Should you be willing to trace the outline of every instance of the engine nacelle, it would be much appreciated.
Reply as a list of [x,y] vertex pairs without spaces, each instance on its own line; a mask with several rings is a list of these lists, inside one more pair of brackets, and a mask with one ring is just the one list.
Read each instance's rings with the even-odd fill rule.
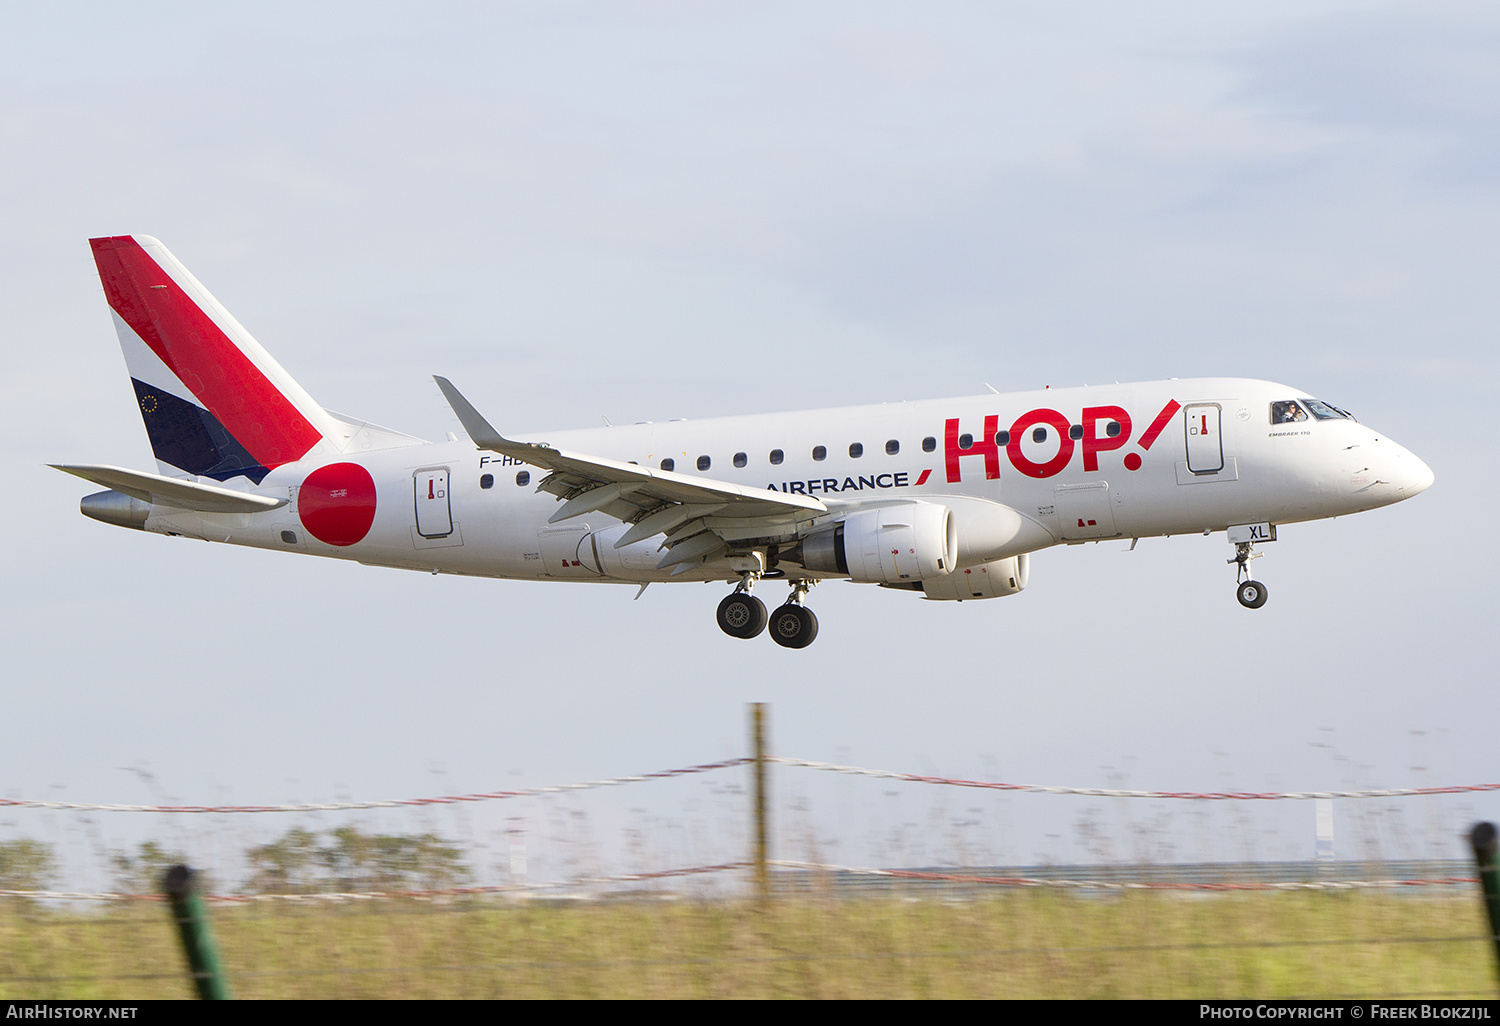
[[923,581],[921,586],[926,598],[934,600],[957,600],[993,598],[1016,594],[1025,588],[1029,579],[1029,553],[965,568],[943,576]]
[[808,570],[847,574],[855,582],[891,584],[924,581],[946,575],[955,564],[958,534],[950,508],[927,502],[908,502],[857,511],[831,529],[808,537],[802,543],[803,564]]

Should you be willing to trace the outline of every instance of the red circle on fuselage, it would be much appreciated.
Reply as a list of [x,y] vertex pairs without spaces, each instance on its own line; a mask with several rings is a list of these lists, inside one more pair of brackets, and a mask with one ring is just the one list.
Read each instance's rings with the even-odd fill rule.
[[298,514],[306,530],[317,539],[333,546],[353,545],[364,538],[372,525],[376,507],[376,491],[373,479],[365,468],[352,462],[326,465],[314,471],[304,481],[298,493]]

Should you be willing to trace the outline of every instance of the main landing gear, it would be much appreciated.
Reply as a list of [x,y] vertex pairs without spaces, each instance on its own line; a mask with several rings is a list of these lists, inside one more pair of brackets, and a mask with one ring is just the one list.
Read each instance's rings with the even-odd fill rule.
[[1268,596],[1268,590],[1264,584],[1249,578],[1249,561],[1264,554],[1252,551],[1253,542],[1235,542],[1236,556],[1226,562],[1237,564],[1237,575],[1236,596],[1241,605],[1250,609],[1258,609],[1266,603]]
[[742,583],[736,591],[725,598],[718,606],[717,615],[718,624],[725,633],[737,638],[748,639],[758,636],[767,626],[768,615],[764,603],[750,594],[749,586],[747,581]]
[[735,590],[718,605],[717,618],[720,628],[730,636],[743,639],[755,638],[770,625],[772,639],[782,647],[798,649],[808,646],[817,637],[818,621],[812,611],[802,605],[807,593],[817,581],[802,579],[791,581],[792,592],[788,601],[768,616],[765,605],[751,594],[757,574],[746,573]]
[[789,600],[775,611],[771,619],[773,641],[783,647],[797,649],[805,648],[816,638],[818,631],[818,621],[813,612],[802,604],[807,593],[817,581],[804,579],[792,581],[792,592]]

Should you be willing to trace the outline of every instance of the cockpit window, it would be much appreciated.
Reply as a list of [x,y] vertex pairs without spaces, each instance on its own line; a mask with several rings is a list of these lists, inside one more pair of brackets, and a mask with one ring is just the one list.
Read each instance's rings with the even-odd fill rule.
[[1311,398],[1302,398],[1300,402],[1310,410],[1314,417],[1320,420],[1343,419],[1355,420],[1348,412]]
[[1301,422],[1308,420],[1308,415],[1295,400],[1273,401],[1270,408],[1270,421],[1272,425],[1276,425]]

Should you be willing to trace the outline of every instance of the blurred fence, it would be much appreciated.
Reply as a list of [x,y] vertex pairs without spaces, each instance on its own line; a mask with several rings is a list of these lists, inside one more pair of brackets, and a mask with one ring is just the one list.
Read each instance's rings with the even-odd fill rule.
[[[616,874],[577,871],[552,880],[530,879],[512,850],[507,881],[456,885],[274,888],[217,885],[208,897],[237,996],[954,996],[1103,997],[1274,996],[1494,997],[1496,970],[1474,864],[1450,859],[1175,862],[1110,861],[1075,865],[842,865],[827,859],[772,859],[751,840],[767,828],[764,796],[734,790],[740,816],[761,821],[721,825],[719,833],[741,838],[742,857]],[[145,891],[21,886],[0,847],[0,998],[181,996],[188,993],[160,896]],[[772,756],[762,751],[750,756],[627,777],[510,790],[413,798],[265,805],[130,805],[21,798],[0,799],[15,814],[130,814],[210,819],[470,807],[759,768],[1003,793],[1201,804],[1397,800],[1500,791],[1497,784],[1323,792],[1175,792],[1034,785],[911,774]],[[757,869],[766,875],[761,901],[750,901]]]

